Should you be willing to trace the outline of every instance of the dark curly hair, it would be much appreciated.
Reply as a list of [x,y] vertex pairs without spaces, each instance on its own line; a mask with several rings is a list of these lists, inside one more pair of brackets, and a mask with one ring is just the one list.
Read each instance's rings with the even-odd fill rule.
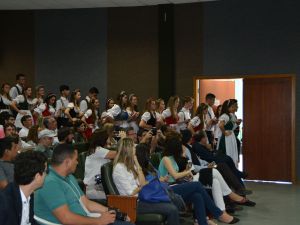
[[43,174],[46,168],[45,163],[47,162],[47,158],[45,157],[44,153],[36,151],[26,151],[28,152],[23,152],[18,155],[15,160],[14,165],[14,176],[15,182],[19,185],[26,185],[31,183],[34,179],[36,174],[38,173],[41,175]]

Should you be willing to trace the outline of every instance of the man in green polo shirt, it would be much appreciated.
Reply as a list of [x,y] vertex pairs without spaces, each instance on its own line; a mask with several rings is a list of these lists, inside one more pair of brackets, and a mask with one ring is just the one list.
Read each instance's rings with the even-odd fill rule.
[[34,211],[36,219],[39,223],[44,223],[47,221],[56,224],[68,224],[79,225],[86,224],[105,225],[109,224],[120,225],[131,225],[127,222],[115,221],[115,214],[109,211],[108,208],[92,201],[88,200],[78,185],[76,178],[71,174],[75,172],[78,163],[77,158],[77,152],[70,144],[60,144],[54,149],[51,164],[49,170],[49,174],[46,176],[43,188],[36,190],[34,202]]

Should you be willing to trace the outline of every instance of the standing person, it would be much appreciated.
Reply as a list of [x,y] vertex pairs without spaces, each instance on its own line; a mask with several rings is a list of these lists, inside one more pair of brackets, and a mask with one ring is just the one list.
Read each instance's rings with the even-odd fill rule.
[[44,102],[45,92],[45,87],[42,85],[38,85],[35,90],[36,92],[36,96],[33,100],[34,103],[38,106]]
[[218,143],[218,153],[221,154],[225,154],[231,157],[234,162],[236,167],[238,166],[239,157],[238,156],[238,150],[236,138],[234,131],[236,128],[236,124],[232,115],[235,111],[237,103],[237,102],[230,99],[224,102],[222,106],[221,115],[219,118],[219,127],[222,131],[222,135]]
[[65,85],[61,85],[59,88],[61,96],[56,102],[56,111],[57,123],[57,127],[59,128],[62,126],[68,126],[69,124],[68,118],[65,114],[65,110],[67,107],[69,103],[68,96],[69,98],[70,91],[69,86]]
[[113,98],[108,98],[105,105],[105,112],[104,110],[101,114],[101,124],[104,125],[106,123],[113,123],[113,119],[110,115],[109,117],[108,110],[111,109],[115,104]]
[[138,97],[133,93],[129,95],[129,103],[127,108],[126,109],[127,112],[129,116],[129,125],[131,128],[132,126],[134,130],[137,134],[139,128],[138,127],[138,121],[140,113],[139,114],[138,105]]
[[32,97],[32,91],[31,87],[25,87],[23,88],[24,92],[20,95],[19,95],[14,99],[13,100],[11,104],[11,107],[18,113],[16,118],[15,125],[18,128],[22,128],[21,119],[24,115],[30,115],[32,119],[32,115],[31,110],[33,106]]
[[36,108],[39,109],[39,114],[41,114],[43,118],[48,117],[53,117],[55,116],[56,108],[56,95],[52,93],[51,93],[47,95],[45,99],[45,103],[41,105],[41,107]]
[[144,129],[149,130],[156,126],[157,122],[156,104],[156,103],[154,98],[148,98],[146,102],[144,112],[141,118],[141,120],[139,124],[140,127]]
[[13,182],[14,178],[14,166],[13,161],[15,158],[18,152],[20,147],[19,142],[19,137],[17,136],[8,136],[0,140],[0,190],[6,187],[9,183]]
[[128,113],[126,110],[128,102],[128,97],[126,92],[125,91],[121,91],[117,98],[118,104],[116,104],[111,108],[108,110],[107,111],[108,116],[109,116],[114,119],[115,123],[119,130],[121,128],[125,128],[129,127],[128,121],[129,117]]
[[0,113],[4,111],[6,111],[10,113],[12,113],[10,109],[11,102],[12,100],[9,94],[10,89],[10,85],[8,83],[4,83],[4,85],[3,83],[1,87],[0,98]]
[[85,195],[80,188],[76,179],[72,174],[75,172],[78,162],[78,154],[72,145],[66,144],[60,144],[54,149],[51,162],[51,166],[49,166],[49,172],[45,179],[44,186],[35,192],[34,205],[34,211],[37,221],[46,221],[57,224],[65,224],[80,225],[85,224],[106,225],[110,224],[115,225],[128,225],[131,223],[116,221],[116,215],[112,211],[108,211],[108,208],[90,200]]
[[9,94],[11,99],[15,99],[17,96],[22,94],[23,93],[23,89],[25,85],[26,81],[26,76],[23,74],[17,74],[16,77],[16,85],[12,87],[11,88],[9,92]]
[[80,112],[84,114],[88,109],[90,107],[88,107],[92,100],[98,99],[97,98],[97,96],[99,93],[98,89],[95,87],[93,87],[89,89],[89,93],[88,94],[80,103]]
[[162,113],[165,109],[165,103],[163,99],[160,98],[156,100],[156,109],[157,121],[159,129],[162,125],[164,125],[165,124],[164,120],[162,116]]
[[193,135],[198,132],[202,130],[205,130],[206,125],[205,121],[206,115],[208,111],[208,105],[204,103],[201,103],[197,108],[195,115],[190,121],[188,125],[188,129],[192,132]]
[[98,99],[92,99],[90,103],[88,104],[88,108],[84,114],[81,119],[86,125],[85,135],[88,140],[92,135],[93,131],[97,129],[98,128],[98,124],[99,112],[100,103]]
[[77,120],[80,120],[84,113],[80,112],[80,108],[79,105],[81,96],[80,91],[79,89],[74,89],[76,90],[72,91],[70,98],[70,101],[65,110],[65,114],[69,120],[69,125],[73,125]]
[[238,151],[238,155],[240,155],[241,151],[241,142],[238,138],[238,137],[240,130],[240,124],[242,123],[242,119],[238,119],[235,113],[237,112],[238,108],[238,101],[236,99],[232,99],[230,100],[234,102],[234,112],[232,113],[231,114],[233,122],[236,124],[234,131],[234,133],[236,137]]
[[206,116],[206,121],[207,127],[206,125],[205,132],[206,132],[209,143],[214,147],[214,134],[215,126],[218,122],[217,118],[215,116],[214,111],[212,107],[213,107],[215,102],[215,98],[216,98],[214,94],[210,93],[209,92],[206,96],[205,100],[207,105],[208,105],[208,110]]
[[[138,161],[136,156],[134,144],[132,138],[124,138],[119,141],[118,146],[118,151],[117,155],[114,160],[113,173],[113,179],[116,186],[120,194],[126,196],[137,196],[141,190],[147,183],[143,173],[143,171]],[[169,202],[147,203],[149,202],[138,201],[137,208],[137,213],[157,213],[161,214],[165,216],[168,223],[174,225],[179,225],[179,214],[176,206]]]
[[[217,144],[219,139],[222,135],[222,132],[219,127],[219,118],[221,115],[221,113],[222,105],[219,105],[216,110],[216,115],[215,113],[216,118],[218,121],[217,125],[215,125],[214,133],[215,143]],[[215,146],[216,148],[218,147],[216,146]]]
[[193,106],[194,100],[193,98],[189,96],[185,96],[183,99],[183,105],[182,109],[178,112],[179,121],[178,122],[179,126],[178,124],[180,130],[184,130],[186,129],[188,124],[191,119],[191,114],[190,110],[191,110]]
[[173,129],[179,132],[178,122],[179,118],[178,116],[178,112],[177,112],[180,101],[179,97],[177,96],[172,96],[169,98],[168,105],[167,109],[162,112],[162,115],[166,124],[167,125]]
[[28,151],[19,154],[16,158],[14,164],[14,183],[10,183],[0,194],[0,220],[2,225],[38,225],[34,219],[33,206],[33,195],[34,191],[41,187],[44,183],[45,175],[47,171],[47,160],[42,153],[30,151]]

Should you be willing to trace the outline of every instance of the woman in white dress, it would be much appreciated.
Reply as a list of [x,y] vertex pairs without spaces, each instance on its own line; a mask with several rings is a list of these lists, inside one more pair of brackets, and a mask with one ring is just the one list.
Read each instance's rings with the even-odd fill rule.
[[15,123],[15,126],[18,128],[22,128],[21,118],[25,115],[30,115],[32,118],[32,115],[31,110],[36,107],[31,97],[32,93],[32,88],[30,87],[25,87],[22,95],[18,95],[15,99],[14,98],[10,106],[16,111],[18,112]]
[[231,157],[237,168],[239,159],[238,153],[238,150],[236,138],[234,131],[236,129],[237,125],[232,115],[235,111],[237,102],[232,100],[226,100],[223,104],[222,106],[221,115],[219,118],[219,127],[222,133],[222,135],[218,141],[218,153],[221,154],[225,154]]

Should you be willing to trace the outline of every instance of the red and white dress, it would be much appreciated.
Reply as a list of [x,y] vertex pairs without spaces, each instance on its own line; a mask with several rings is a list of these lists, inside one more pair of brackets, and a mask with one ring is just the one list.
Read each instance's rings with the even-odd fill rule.
[[173,117],[171,113],[170,108],[168,108],[162,112],[162,117],[164,118],[166,125],[167,125],[179,132],[180,132],[180,130],[178,124],[179,118],[177,114],[176,113],[175,118]]

